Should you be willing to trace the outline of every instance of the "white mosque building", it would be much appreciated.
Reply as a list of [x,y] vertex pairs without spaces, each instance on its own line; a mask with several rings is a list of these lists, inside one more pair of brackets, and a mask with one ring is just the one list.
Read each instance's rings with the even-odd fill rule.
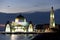
[[33,28],[32,24],[29,24],[26,20],[26,18],[21,15],[18,16],[14,19],[16,20],[11,22],[13,23],[7,23],[6,25],[5,32],[33,32]]

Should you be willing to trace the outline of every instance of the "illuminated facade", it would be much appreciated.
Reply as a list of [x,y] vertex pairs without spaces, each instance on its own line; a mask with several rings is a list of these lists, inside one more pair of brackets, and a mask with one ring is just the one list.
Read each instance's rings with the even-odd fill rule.
[[5,32],[10,32],[10,25],[8,23],[6,26]]
[[32,22],[30,21],[29,23],[28,32],[33,32],[33,28],[34,30]]
[[31,23],[28,28],[28,32],[33,32],[33,25]]
[[27,23],[25,18],[21,15],[20,15],[18,16],[17,16],[14,22],[11,23],[13,24],[11,24],[14,29],[12,29],[12,32],[27,32],[27,29],[28,23]]
[[5,28],[5,32],[10,32],[11,31],[10,28],[11,28],[8,20],[5,26],[7,26]]
[[[22,15],[20,15],[16,17],[14,22],[13,20],[12,23],[9,24],[12,25],[8,27],[8,23],[6,26],[6,30],[5,32],[7,32],[7,31],[10,32],[27,32],[28,21],[27,23],[26,20]],[[7,30],[10,29],[10,31]],[[10,27],[10,28],[9,29],[9,27]]]
[[50,28],[55,28],[55,24],[54,13],[53,7],[51,7],[50,19]]

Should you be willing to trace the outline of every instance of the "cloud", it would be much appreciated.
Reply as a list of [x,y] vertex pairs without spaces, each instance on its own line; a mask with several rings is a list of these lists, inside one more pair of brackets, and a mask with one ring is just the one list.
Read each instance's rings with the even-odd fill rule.
[[30,8],[0,8],[0,12],[10,13],[14,13],[25,12],[30,12],[41,11],[43,12],[51,10],[49,8],[39,7],[32,7]]
[[[54,9],[60,8],[59,3],[59,2],[55,0],[56,1],[52,0],[0,0],[1,1],[0,4],[0,12],[13,13],[21,12],[25,12],[38,11],[49,11],[52,5],[53,7],[54,5]],[[8,8],[8,6],[9,6],[9,7]]]

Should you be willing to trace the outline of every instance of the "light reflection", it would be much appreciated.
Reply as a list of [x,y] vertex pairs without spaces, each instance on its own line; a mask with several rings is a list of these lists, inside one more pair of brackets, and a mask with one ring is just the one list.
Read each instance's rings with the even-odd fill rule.
[[30,39],[34,37],[33,34],[20,34],[22,35],[19,34],[15,35],[17,34],[12,34],[11,36],[11,40],[32,40]]
[[19,36],[12,34],[11,36],[11,40],[17,40],[17,37]]

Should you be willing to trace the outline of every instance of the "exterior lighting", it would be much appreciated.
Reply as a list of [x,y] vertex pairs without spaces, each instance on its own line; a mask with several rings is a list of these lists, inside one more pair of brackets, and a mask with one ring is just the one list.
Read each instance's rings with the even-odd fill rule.
[[51,7],[50,19],[50,28],[54,28],[55,27],[55,23],[54,12],[53,7]]
[[10,32],[10,25],[8,24],[7,23],[5,32]]
[[33,28],[32,24],[30,24],[28,30],[28,32],[33,32]]
[[19,24],[25,26],[29,23],[26,22],[15,22],[17,26]]
[[[8,25],[7,24],[6,29],[7,27],[6,32],[11,32],[9,31],[14,32],[27,32],[28,21],[27,23],[26,20],[23,16],[20,15],[16,17],[15,21],[12,21],[11,26],[11,27]],[[11,28],[11,30],[9,29]]]
[[19,19],[17,18],[16,17],[15,22],[19,22]]
[[54,18],[54,16],[55,15],[51,14],[50,17]]
[[53,24],[53,27],[55,27],[55,21]]

